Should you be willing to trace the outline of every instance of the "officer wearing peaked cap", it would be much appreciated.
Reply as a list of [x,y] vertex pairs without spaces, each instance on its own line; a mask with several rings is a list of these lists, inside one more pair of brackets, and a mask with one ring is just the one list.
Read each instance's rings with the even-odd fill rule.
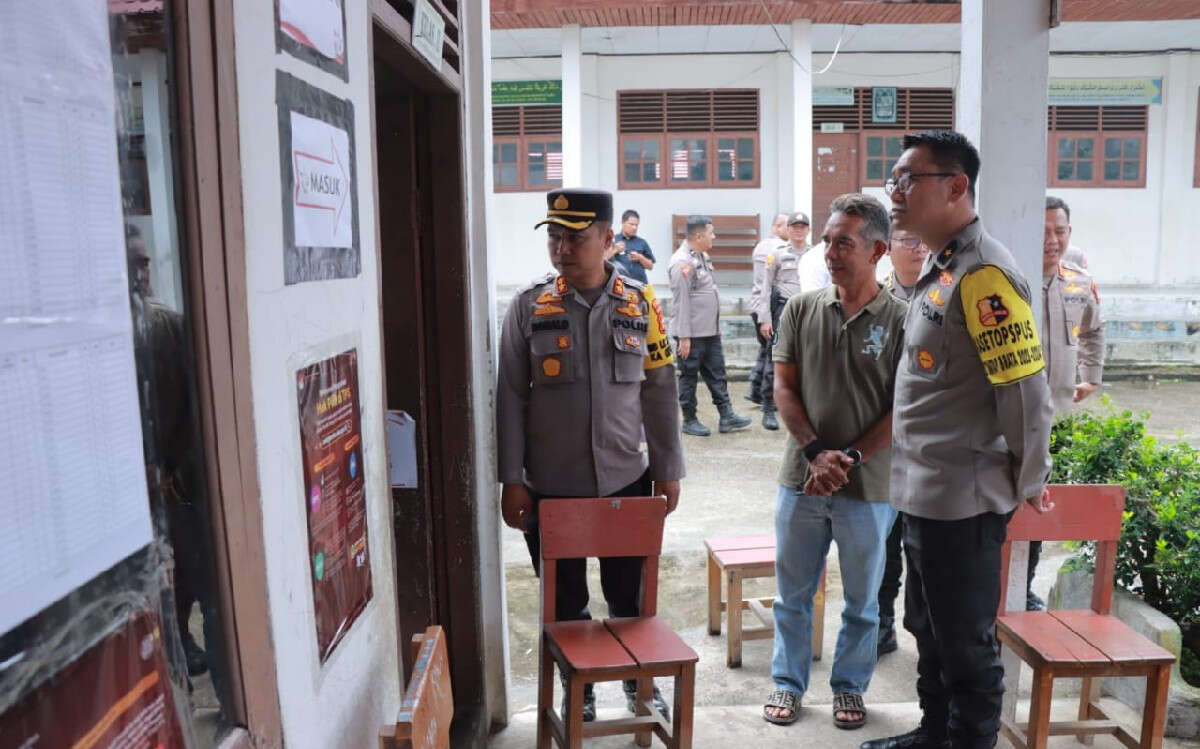
[[[523,531],[534,566],[538,570],[537,502],[543,497],[666,496],[669,512],[675,509],[684,472],[674,361],[661,310],[652,287],[623,276],[602,257],[613,241],[611,193],[596,190],[562,189],[547,193],[547,215],[537,226],[547,225],[549,251],[560,273],[544,277],[518,292],[508,309],[501,333],[497,398],[497,440],[503,516],[507,525]],[[611,617],[638,616],[641,558],[600,559],[602,584]],[[559,560],[555,610],[560,620],[589,619],[585,559]],[[594,696],[589,684],[585,692],[584,720],[595,719]],[[632,692],[636,704],[636,682],[625,682],[627,703]],[[655,703],[664,714],[668,711],[656,687]]]

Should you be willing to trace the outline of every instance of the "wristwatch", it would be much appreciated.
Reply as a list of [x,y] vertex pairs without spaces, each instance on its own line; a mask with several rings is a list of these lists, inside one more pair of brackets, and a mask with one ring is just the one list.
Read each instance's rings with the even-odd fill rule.
[[842,450],[844,454],[851,458],[854,467],[861,465],[863,458],[861,451],[854,448],[847,448]]

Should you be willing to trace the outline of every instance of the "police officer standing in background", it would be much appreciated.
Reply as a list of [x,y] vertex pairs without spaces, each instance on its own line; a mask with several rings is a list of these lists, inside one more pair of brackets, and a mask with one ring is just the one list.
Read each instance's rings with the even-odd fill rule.
[[781,213],[774,217],[769,235],[757,243],[752,252],[753,280],[748,306],[756,337],[760,345],[759,352],[749,378],[750,388],[745,398],[758,406],[762,404],[762,379],[765,372],[772,369],[770,341],[763,337],[759,329],[759,317],[756,311],[759,307],[759,301],[765,293],[769,296],[770,290],[764,290],[767,257],[777,254],[787,243],[787,214]]
[[[497,406],[498,459],[504,523],[523,532],[536,571],[540,558],[536,503],[544,497],[666,496],[668,513],[677,507],[683,468],[675,370],[660,307],[650,287],[622,276],[603,257],[612,242],[612,194],[596,190],[570,189],[549,192],[547,217],[549,250],[559,269],[518,292],[508,310],[501,333]],[[600,559],[602,587],[611,617],[627,617],[639,615],[641,558]],[[589,619],[586,559],[560,560],[555,595],[558,620]],[[595,718],[595,699],[590,683],[585,690],[584,720]],[[636,681],[624,683],[629,709],[636,702]],[[665,716],[668,710],[656,686],[654,703]],[[647,450],[641,450],[643,430]]]
[[897,374],[893,412],[893,454],[890,486],[891,501],[904,517],[903,538],[908,567],[904,624],[918,642],[917,690],[923,714],[919,727],[907,734],[865,742],[861,749],[991,749],[997,741],[1005,676],[995,637],[995,622],[1000,592],[1000,556],[1010,515],[1024,499],[1041,512],[1051,509],[1046,484],[1050,470],[1049,441],[1052,410],[1028,285],[1008,250],[985,232],[973,206],[980,161],[978,152],[963,135],[949,130],[905,135],[902,152],[885,187],[892,200],[892,227],[912,231],[926,242],[933,253],[914,289],[905,321],[905,346]]
[[670,332],[677,339],[680,364],[679,401],[683,414],[683,433],[695,436],[709,436],[711,431],[698,420],[696,391],[698,376],[702,375],[720,414],[719,431],[724,433],[749,426],[750,420],[734,412],[729,396],[719,321],[719,294],[713,273],[713,265],[709,254],[715,235],[711,219],[706,216],[688,216],[685,243],[671,256],[669,274],[672,294]]

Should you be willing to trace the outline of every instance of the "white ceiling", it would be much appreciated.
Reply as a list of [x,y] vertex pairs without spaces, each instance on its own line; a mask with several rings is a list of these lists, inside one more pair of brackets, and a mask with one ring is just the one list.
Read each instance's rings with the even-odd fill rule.
[[[667,54],[744,52],[753,53],[781,51],[784,47],[769,25],[737,25],[730,26],[621,27],[582,29],[582,51],[586,54]],[[1196,48],[1200,35],[1200,20],[1067,23],[1051,30],[1051,52],[1122,52]],[[840,37],[842,52],[957,52],[960,44],[959,26],[955,24],[891,25],[876,24],[853,26],[819,24],[813,26],[813,51],[820,53],[832,52]],[[560,30],[556,28],[498,29],[491,32],[492,58],[559,56],[561,47]],[[790,32],[789,26],[775,27],[786,41]]]

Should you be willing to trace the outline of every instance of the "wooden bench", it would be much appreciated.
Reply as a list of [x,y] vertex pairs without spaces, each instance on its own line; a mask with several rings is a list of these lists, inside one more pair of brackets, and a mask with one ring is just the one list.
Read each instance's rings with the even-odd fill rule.
[[[771,639],[774,633],[773,596],[747,599],[742,597],[742,584],[745,579],[775,577],[775,539],[773,535],[758,536],[715,537],[706,539],[708,582],[708,632],[713,635],[721,634],[721,613],[725,612],[728,621],[727,648],[727,667],[741,667],[743,640]],[[825,605],[826,578],[824,570],[814,599],[813,616],[813,660],[820,660],[823,646],[823,625]],[[742,615],[748,608],[761,624],[749,627],[743,626]],[[730,606],[726,601],[740,601],[740,606]],[[726,600],[722,599],[723,580],[727,593]]]
[[[1006,611],[1008,599],[1001,601],[996,633],[1003,649],[1007,649],[1034,670],[1028,723],[1018,724],[1015,718],[1015,700],[1007,701],[1001,720],[1001,732],[1020,749],[1044,749],[1049,736],[1074,735],[1083,743],[1091,744],[1095,734],[1112,734],[1127,747],[1154,749],[1161,747],[1173,655],[1110,615],[1117,549],[1125,503],[1124,491],[1120,486],[1100,485],[1052,485],[1050,495],[1056,506],[1047,514],[1040,514],[1024,502],[1008,525],[1008,536],[1002,552],[1002,581],[1009,581],[1013,543],[1035,540],[1097,541],[1091,609],[1080,611]],[[1100,681],[1103,676],[1146,676],[1147,685],[1141,734],[1138,739],[1106,715],[1098,704]],[[1077,719],[1073,722],[1051,722],[1049,716],[1054,678],[1083,678]],[[1021,581],[1026,577],[1023,564],[1018,571]]]
[[[658,566],[666,508],[665,497],[625,498],[545,499],[538,504],[541,540],[540,594],[542,615],[537,722],[537,749],[550,749],[552,739],[560,747],[581,748],[583,738],[633,732],[638,746],[650,746],[653,733],[670,749],[691,749],[696,654],[656,614]],[[598,620],[555,622],[555,595],[558,560],[583,557],[643,557],[640,617]],[[637,714],[628,718],[582,722],[584,685],[591,682],[637,679]],[[671,725],[652,705],[652,678],[664,676],[674,678],[674,702]],[[554,669],[557,664],[566,686],[566,716],[557,716],[553,706]]]
[[380,736],[380,749],[450,749],[450,726],[454,711],[447,651],[443,629],[439,626],[431,626],[422,634],[414,635],[411,642],[414,658],[413,671],[394,727],[388,727]]

